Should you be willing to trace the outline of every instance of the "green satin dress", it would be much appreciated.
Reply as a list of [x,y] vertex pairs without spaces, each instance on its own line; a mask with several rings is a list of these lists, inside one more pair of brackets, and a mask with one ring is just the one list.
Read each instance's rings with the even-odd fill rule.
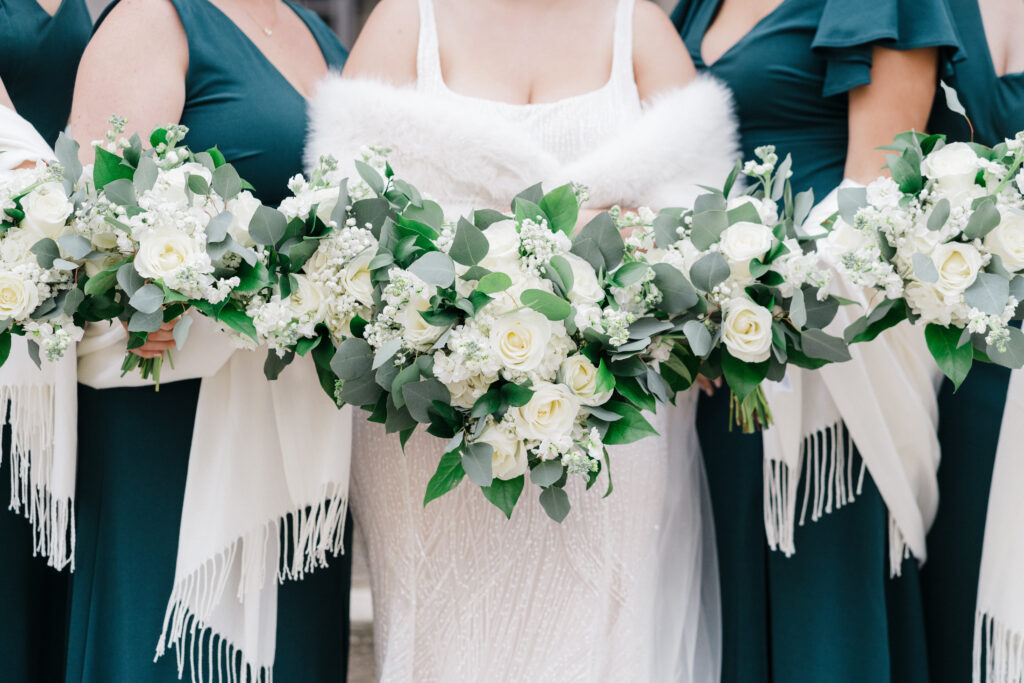
[[[795,529],[796,554],[790,558],[768,549],[764,532],[762,437],[729,432],[728,391],[718,391],[713,398],[700,397],[697,424],[711,491],[720,572],[723,615],[723,683],[925,683],[929,680],[916,563],[904,562],[902,579],[888,580],[887,508],[868,473],[855,502]],[[956,35],[942,0],[785,0],[711,65],[704,63],[700,46],[722,0],[682,0],[672,16],[698,70],[710,72],[731,87],[735,97],[744,157],[751,160],[756,146],[775,144],[780,159],[792,154],[794,192],[812,188],[818,201],[843,180],[848,140],[848,91],[869,82],[873,48],[956,47]],[[855,451],[855,473],[862,461]]]
[[[11,494],[10,430],[3,429],[3,453],[0,468],[0,672],[0,679],[7,683],[53,683],[63,679],[65,623],[68,595],[68,574],[48,568],[43,557],[33,557],[33,537],[28,521],[6,509]],[[66,125],[70,111],[75,71],[91,31],[91,22],[83,0],[65,0],[52,17],[34,0],[0,0],[0,76],[18,113],[28,120],[51,145]]]
[[[154,653],[172,586],[192,432],[199,392],[199,380],[164,383],[158,393],[151,388],[79,389],[79,459],[76,503],[78,516],[77,567],[73,580],[65,683],[170,683],[179,679],[173,651],[154,663]],[[302,154],[307,124],[306,101],[230,18],[206,0],[172,0],[187,35],[189,55],[182,123],[191,129],[185,142],[197,151],[217,146],[266,203],[276,204],[287,195],[287,179],[302,170]],[[286,582],[279,591],[277,642],[274,679],[283,682],[334,683],[345,680],[347,671],[350,556],[349,552],[300,582]],[[311,10],[286,3],[306,24],[331,68],[340,68],[348,54],[330,30]]]
[[[940,503],[937,516],[928,536],[928,560],[921,572],[929,659],[935,683],[952,683],[971,679],[974,618],[988,500],[1000,428],[1011,371],[995,364],[976,363],[956,394],[950,381],[944,382],[939,399],[941,462],[938,472]],[[1024,129],[1024,71],[998,76],[993,65],[977,0],[948,0],[963,46],[963,58],[955,61],[945,81],[956,89],[974,128],[973,141],[992,146]],[[929,125],[930,132],[946,134],[950,140],[971,141],[971,130],[964,118],[948,109],[943,92],[939,89]]]

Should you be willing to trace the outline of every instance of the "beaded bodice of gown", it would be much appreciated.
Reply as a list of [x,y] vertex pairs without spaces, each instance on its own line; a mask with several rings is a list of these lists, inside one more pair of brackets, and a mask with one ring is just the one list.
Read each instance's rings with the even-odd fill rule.
[[[510,521],[468,482],[424,508],[423,497],[443,451],[443,441],[419,431],[402,451],[397,434],[387,435],[382,426],[356,416],[351,498],[355,518],[366,539],[374,604],[376,661],[379,680],[457,683],[475,681],[545,682],[647,680],[711,681],[710,627],[702,617],[701,591],[714,555],[702,532],[703,472],[693,427],[695,404],[689,393],[651,421],[661,436],[611,450],[614,492],[604,499],[608,483],[605,473],[588,492],[581,478],[568,484],[572,512],[561,525],[549,520],[537,500],[540,490],[528,481]],[[575,160],[642,115],[632,67],[632,0],[618,2],[612,77],[600,90],[550,104],[512,105],[463,96],[449,90],[442,79],[432,0],[420,0],[419,90],[452,98],[459,105],[522,127],[561,161]],[[451,155],[484,153],[452,146]],[[460,203],[472,207],[480,197],[460,197]],[[669,595],[657,589],[663,577],[669,581]],[[667,547],[674,561],[658,559]]]

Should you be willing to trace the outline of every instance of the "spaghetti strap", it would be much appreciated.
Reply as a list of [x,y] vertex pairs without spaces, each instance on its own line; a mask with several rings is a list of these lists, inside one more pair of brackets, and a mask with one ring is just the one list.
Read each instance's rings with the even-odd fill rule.
[[619,0],[616,12],[613,42],[613,61],[611,79],[617,87],[635,88],[635,78],[633,66],[633,19],[635,0]]
[[441,67],[438,36],[433,4],[433,0],[418,0],[420,21],[417,54],[417,89],[433,92],[440,92],[445,89]]

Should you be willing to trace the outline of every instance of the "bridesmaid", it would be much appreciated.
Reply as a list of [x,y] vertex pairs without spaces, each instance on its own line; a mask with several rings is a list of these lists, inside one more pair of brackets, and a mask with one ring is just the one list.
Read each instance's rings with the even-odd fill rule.
[[[986,514],[999,434],[1011,371],[995,364],[977,363],[956,394],[949,380],[944,381],[939,398],[942,459],[938,472],[940,507],[928,537],[929,557],[921,572],[930,672],[935,683],[971,680],[976,601]],[[957,90],[973,127],[973,133],[964,118],[948,109],[943,91],[938,92],[928,131],[945,134],[950,141],[972,141],[992,146],[1024,129],[1024,53],[1018,36],[1024,21],[1024,3],[1001,0],[948,0],[964,49],[964,59],[953,62],[951,75],[944,80]],[[973,426],[969,431],[961,428],[965,421]]]
[[[66,125],[70,111],[75,71],[90,34],[91,22],[83,0],[4,0],[0,7],[0,106],[9,106],[30,122],[51,146]],[[10,450],[10,427],[3,428],[3,467],[0,471],[0,546],[3,550],[0,565],[0,664],[3,668],[3,680],[13,683],[53,683],[62,679],[65,616],[67,605],[68,577],[47,567],[46,558],[32,556],[33,534],[28,522],[5,510],[11,493]]]
[[[72,111],[72,130],[79,141],[102,139],[112,112],[128,118],[128,128],[146,133],[154,126],[176,121],[190,128],[185,143],[200,151],[216,145],[266,204],[276,204],[287,195],[287,180],[300,171],[306,124],[306,99],[328,68],[341,68],[348,53],[314,12],[282,0],[126,0],[108,7],[81,62]],[[172,585],[191,438],[200,381],[164,382],[158,394],[150,387],[94,390],[79,384],[78,559],[72,587],[66,683],[108,682],[167,683],[179,679],[173,653],[153,663],[153,654]],[[281,588],[274,673],[276,680],[333,683],[346,680],[350,565],[348,553],[300,582],[289,582]],[[158,353],[173,344],[169,331],[164,338],[154,334],[140,353]],[[189,344],[182,353],[204,353]]]
[[[727,432],[729,392],[722,391],[700,397],[698,428],[707,468],[715,518],[723,608],[723,682],[758,683],[928,681],[915,562],[904,562],[902,580],[888,581],[887,510],[870,474],[864,477],[862,496],[817,522],[796,527],[796,554],[790,558],[768,551],[764,530],[762,436]],[[942,0],[875,0],[866,4],[837,0],[683,0],[672,15],[696,65],[726,82],[735,92],[744,156],[751,160],[758,145],[775,144],[780,160],[792,153],[794,193],[812,187],[819,202],[846,177],[866,184],[879,175],[886,158],[874,149],[890,142],[897,132],[925,127],[936,81],[938,48],[958,44]],[[854,448],[854,474],[860,470],[861,459]]]

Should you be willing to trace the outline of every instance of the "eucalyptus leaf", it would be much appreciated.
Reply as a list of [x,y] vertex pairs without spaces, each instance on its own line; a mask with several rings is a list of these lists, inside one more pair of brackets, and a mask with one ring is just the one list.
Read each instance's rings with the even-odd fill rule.
[[1001,216],[995,204],[994,198],[990,197],[986,197],[978,204],[964,229],[964,235],[970,239],[978,239],[982,238],[997,227],[1001,220]]
[[866,188],[862,187],[849,187],[837,189],[837,198],[840,217],[845,222],[850,225],[854,225],[856,215],[860,209],[868,205],[867,199]]
[[650,267],[647,263],[638,261],[625,263],[612,274],[612,279],[615,284],[620,287],[627,287],[641,281],[647,274]]
[[493,447],[489,444],[478,441],[467,445],[463,450],[462,457],[462,465],[471,482],[480,487],[490,486],[493,479],[492,469],[493,457]]
[[379,196],[383,194],[385,187],[385,181],[375,169],[363,161],[355,160],[354,164],[360,176],[367,184],[374,193]]
[[228,164],[220,165],[213,173],[212,178],[212,186],[214,191],[220,196],[226,200],[230,200],[236,197],[242,191],[242,182],[239,175],[232,165]]
[[562,476],[564,468],[560,460],[556,459],[540,462],[530,470],[530,481],[534,484],[541,487],[547,487],[557,482]]
[[964,300],[968,305],[990,315],[1000,315],[1005,308],[1009,297],[1009,282],[1004,276],[982,272],[977,275],[975,282],[964,291]]
[[182,349],[186,343],[193,320],[192,316],[188,315],[183,315],[174,326],[172,333],[175,344],[177,349]]
[[451,257],[443,252],[433,251],[425,254],[410,265],[408,270],[429,284],[444,288],[450,287],[455,281],[455,266]]
[[675,326],[672,322],[651,317],[645,317],[637,320],[630,325],[629,330],[629,335],[631,339],[640,339],[654,336],[661,333],[666,332]]
[[136,204],[136,197],[135,188],[132,180],[124,178],[109,182],[104,188],[104,195],[112,202],[121,206],[127,206]]
[[337,349],[330,363],[331,370],[343,381],[354,379],[369,374],[373,368],[374,353],[372,348],[366,341],[356,338],[349,338],[342,342]]
[[728,279],[731,273],[730,267],[724,256],[719,252],[710,252],[694,263],[690,271],[690,279],[693,285],[702,291],[709,292],[716,286]]
[[565,519],[569,512],[571,507],[569,499],[564,489],[552,486],[543,489],[540,495],[539,500],[543,508],[550,518],[559,523]]
[[696,213],[692,216],[691,232],[690,238],[696,248],[701,251],[706,251],[714,244],[718,242],[722,233],[728,226],[728,218],[725,210],[713,210]]
[[254,242],[261,245],[273,247],[285,235],[287,228],[287,221],[285,217],[280,211],[260,204],[254,213],[249,225],[249,233]]
[[58,270],[65,271],[72,271],[78,269],[78,264],[75,263],[62,258],[58,258],[53,261],[52,267]]
[[953,112],[967,118],[967,113],[960,101],[956,90],[944,81],[940,80],[940,85],[944,93],[946,106]]
[[693,354],[701,358],[705,358],[711,351],[713,347],[711,335],[706,326],[700,322],[695,320],[690,320],[683,324],[683,332],[687,339]]
[[1013,369],[1018,369],[1024,366],[1024,335],[1018,327],[1011,326],[1007,328],[1009,334],[1009,338],[1004,346],[1001,350],[998,346],[988,345],[987,354],[991,361],[999,365]]
[[428,412],[432,405],[432,401],[440,401],[447,404],[451,401],[449,390],[437,379],[425,379],[420,381],[406,384],[402,387],[402,391],[407,409],[416,421],[422,423],[429,423],[431,418]]
[[85,300],[85,293],[80,289],[75,288],[67,291],[62,306],[63,313],[68,316],[72,316],[76,313],[78,308]]
[[164,293],[161,287],[154,284],[146,284],[137,290],[130,298],[129,304],[140,312],[148,314],[160,310],[164,302]]
[[939,275],[932,258],[919,252],[912,255],[912,263],[915,275],[921,282],[932,283],[937,282]]
[[790,304],[789,316],[793,326],[799,329],[805,328],[807,324],[807,316],[805,296],[803,290],[795,288]]
[[934,231],[940,230],[946,223],[950,214],[951,207],[948,199],[942,198],[934,205],[927,219],[927,226],[929,230]]
[[582,228],[573,240],[572,252],[588,261],[596,271],[612,271],[621,263],[625,249],[624,242],[611,217],[607,212],[602,212]]
[[460,218],[449,254],[454,261],[466,266],[472,266],[477,264],[486,257],[490,247],[489,242],[484,232],[464,218]]
[[158,331],[164,322],[163,310],[158,309],[149,313],[140,311],[136,311],[131,317],[128,324],[128,332],[143,332],[150,333]]
[[54,260],[60,259],[60,250],[57,244],[53,239],[47,238],[43,238],[35,243],[30,249],[31,253],[36,254],[38,264],[43,268],[48,269],[53,267]]
[[570,263],[565,257],[558,255],[553,255],[546,265],[546,271],[549,275],[553,271],[557,275],[558,279],[566,294],[572,291],[574,283],[574,274]]
[[652,266],[655,273],[654,283],[663,296],[661,304],[661,308],[666,312],[673,315],[685,312],[697,305],[699,297],[695,289],[678,269],[668,263],[660,263]]
[[117,281],[123,291],[130,297],[134,295],[138,290],[146,284],[144,279],[137,271],[133,262],[125,262],[117,271]]
[[61,250],[71,258],[76,260],[83,259],[92,251],[92,243],[86,238],[78,234],[68,233],[57,238],[57,242]]
[[680,239],[677,231],[679,227],[679,217],[667,212],[663,212],[654,218],[652,227],[654,232],[655,242],[656,246],[662,249],[667,249],[674,244]]
[[388,341],[381,345],[376,351],[374,355],[374,359],[372,365],[372,369],[375,370],[391,359],[402,347],[402,341],[399,337]]
[[522,304],[540,313],[552,321],[566,320],[572,313],[572,308],[568,301],[545,291],[537,289],[525,289],[520,296]]
[[493,272],[483,276],[478,282],[476,290],[488,294],[494,294],[504,291],[513,285],[510,277],[504,273],[497,272]]
[[801,334],[802,350],[807,357],[834,362],[843,362],[851,359],[847,344],[843,339],[830,335],[819,329],[810,329]]

